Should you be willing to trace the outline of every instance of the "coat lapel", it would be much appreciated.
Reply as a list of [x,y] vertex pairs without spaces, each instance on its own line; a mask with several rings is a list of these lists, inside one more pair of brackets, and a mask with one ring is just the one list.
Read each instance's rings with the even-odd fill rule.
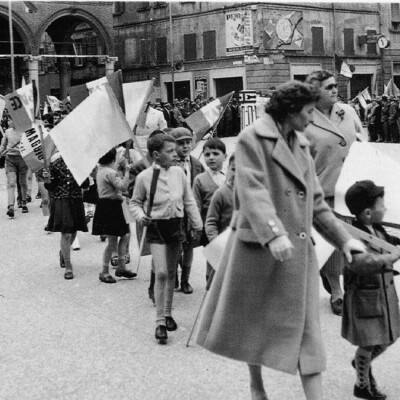
[[321,129],[329,132],[336,135],[341,138],[344,139],[343,135],[341,133],[338,129],[336,125],[340,123],[339,119],[341,118],[335,113],[341,109],[336,104],[332,107],[331,118],[327,118],[322,112],[315,108],[313,116],[313,120],[312,124]]
[[294,145],[294,154],[290,149],[282,137],[273,119],[267,115],[255,122],[254,126],[256,134],[260,136],[275,140],[275,145],[272,154],[272,158],[284,169],[295,178],[306,188],[306,185],[304,177],[299,167],[299,159],[296,157],[303,157],[299,152],[298,146],[305,147],[307,144],[307,140],[297,133],[296,134]]

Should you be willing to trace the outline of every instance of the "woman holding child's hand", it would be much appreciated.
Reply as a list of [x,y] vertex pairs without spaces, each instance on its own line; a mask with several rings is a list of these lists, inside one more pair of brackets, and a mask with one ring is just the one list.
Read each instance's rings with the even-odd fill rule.
[[311,121],[315,104],[318,97],[316,90],[309,85],[294,80],[281,86],[272,96],[266,107],[266,115],[240,133],[235,152],[236,158],[234,211],[231,224],[232,231],[214,279],[198,330],[197,342],[206,349],[221,355],[245,362],[249,365],[251,394],[253,400],[267,399],[262,379],[261,365],[293,374],[299,371],[307,400],[323,400],[321,374],[326,367],[319,317],[319,271],[311,231],[312,224],[322,236],[339,247],[351,258],[350,251],[355,250],[363,251],[363,245],[351,237],[326,203],[315,170],[314,163],[309,151],[308,143],[302,133]]

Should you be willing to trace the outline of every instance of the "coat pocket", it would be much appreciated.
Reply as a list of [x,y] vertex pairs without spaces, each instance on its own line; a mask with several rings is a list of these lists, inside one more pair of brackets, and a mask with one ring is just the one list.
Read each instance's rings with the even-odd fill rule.
[[354,295],[356,314],[358,318],[374,318],[378,317],[383,316],[383,309],[381,301],[381,291],[379,287],[378,288],[364,289],[360,289],[355,292]]

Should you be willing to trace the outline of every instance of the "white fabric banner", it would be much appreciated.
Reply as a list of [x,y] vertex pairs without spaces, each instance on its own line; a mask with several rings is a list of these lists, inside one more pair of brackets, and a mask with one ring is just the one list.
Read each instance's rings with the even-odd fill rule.
[[364,180],[372,180],[376,185],[385,187],[385,203],[387,210],[384,218],[384,222],[400,224],[400,209],[399,205],[400,197],[400,145],[396,144],[380,143],[354,142],[345,161],[335,189],[335,211],[344,216],[351,216],[350,212],[347,207],[344,200],[344,196],[348,188],[357,181]]
[[70,171],[79,185],[87,178],[97,164],[99,158],[105,154],[113,147],[132,138],[132,132],[127,122],[120,106],[112,90],[108,84],[105,84],[100,86],[88,97],[73,110],[70,114],[51,130],[50,134]]

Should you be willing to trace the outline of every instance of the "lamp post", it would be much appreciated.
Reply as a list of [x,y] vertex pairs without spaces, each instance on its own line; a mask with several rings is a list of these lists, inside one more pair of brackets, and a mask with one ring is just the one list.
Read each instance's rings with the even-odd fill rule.
[[173,34],[172,13],[172,2],[169,2],[169,12],[170,32],[170,47],[171,67],[171,73],[172,93],[172,105],[173,105],[175,98],[175,94],[174,69],[174,64],[173,43]]
[[12,8],[11,4],[12,4],[11,0],[9,0],[9,8],[8,6],[9,12],[9,25],[10,45],[11,65],[12,88],[13,93],[16,89],[15,88],[15,76],[14,55],[14,45],[13,34],[12,13]]

